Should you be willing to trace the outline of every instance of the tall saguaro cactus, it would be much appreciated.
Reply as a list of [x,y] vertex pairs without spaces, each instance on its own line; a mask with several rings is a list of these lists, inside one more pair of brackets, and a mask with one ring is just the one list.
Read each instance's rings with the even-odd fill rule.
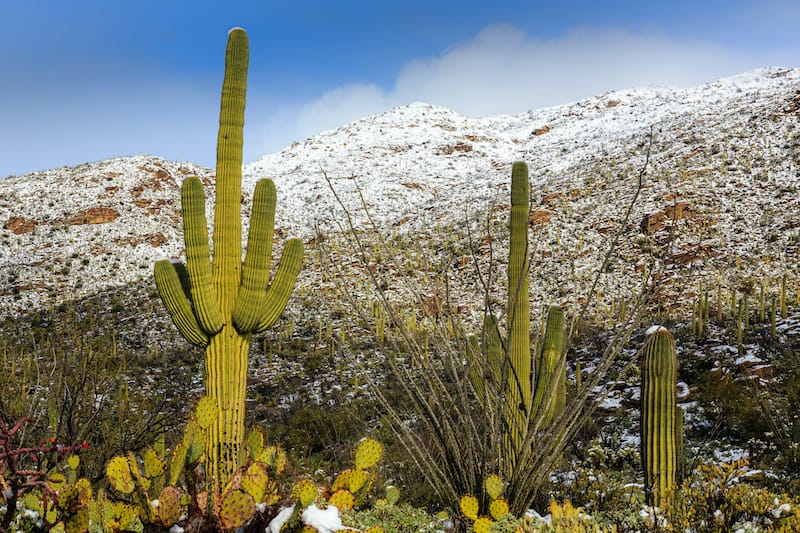
[[647,337],[642,349],[641,376],[641,456],[648,499],[651,504],[659,506],[668,505],[671,491],[676,483],[680,429],[677,425],[676,410],[676,383],[677,361],[674,337],[664,327],[659,327]]
[[[506,420],[510,430],[510,446],[518,448],[525,436],[527,429],[527,422],[531,407],[531,366],[528,234],[529,210],[529,187],[528,166],[523,162],[515,162],[512,167],[511,195],[510,236],[508,272],[508,298],[507,302],[508,330],[507,352],[509,365],[507,395],[506,399],[507,415]],[[515,455],[508,450],[507,460]]]
[[[521,448],[528,432],[541,429],[563,410],[566,388],[565,333],[563,311],[556,305],[549,309],[541,351],[535,356],[531,353],[530,337],[529,258],[528,237],[529,215],[529,180],[527,164],[517,161],[512,167],[510,237],[508,268],[507,325],[508,335],[503,344],[494,317],[489,316],[485,325],[485,374],[476,374],[472,381],[483,378],[495,381],[493,389],[503,389],[503,416],[504,420],[503,453],[507,474],[512,474],[518,457],[524,454]],[[505,375],[505,383],[498,382]],[[475,390],[483,390],[480,383]]]
[[182,185],[181,196],[186,257],[186,266],[163,259],[155,264],[155,279],[159,293],[178,330],[190,343],[205,349],[205,393],[217,403],[217,418],[209,429],[206,447],[207,469],[214,491],[218,493],[235,471],[243,448],[246,383],[251,334],[263,332],[277,320],[288,301],[302,263],[303,247],[299,238],[287,241],[276,273],[270,282],[270,264],[276,200],[275,186],[271,180],[263,179],[256,184],[246,256],[242,265],[242,228],[240,208],[243,128],[249,47],[246,32],[236,27],[229,32],[221,105],[217,150],[216,207],[214,218],[213,256],[210,251],[202,183],[195,177],[188,177]]

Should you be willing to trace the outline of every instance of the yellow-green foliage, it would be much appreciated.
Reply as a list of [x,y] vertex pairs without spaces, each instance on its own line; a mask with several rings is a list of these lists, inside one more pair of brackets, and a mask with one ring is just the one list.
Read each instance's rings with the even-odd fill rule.
[[756,487],[747,481],[748,462],[745,458],[730,463],[716,464],[710,463],[700,465],[692,476],[686,479],[677,490],[673,506],[667,517],[669,522],[676,531],[690,530],[705,523],[704,531],[719,533],[734,531],[746,524],[770,531],[795,532],[800,530],[800,521],[795,511],[800,508],[800,497],[796,495],[792,497],[774,494],[763,488]]

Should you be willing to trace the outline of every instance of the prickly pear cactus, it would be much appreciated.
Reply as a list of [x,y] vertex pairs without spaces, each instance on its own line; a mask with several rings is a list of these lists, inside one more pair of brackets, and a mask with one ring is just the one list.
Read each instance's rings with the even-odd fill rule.
[[226,529],[231,529],[239,527],[246,523],[255,514],[255,505],[252,496],[240,490],[233,490],[225,493],[223,497],[219,513],[220,524]]
[[333,494],[332,494],[328,500],[328,504],[334,506],[341,511],[353,509],[355,505],[355,498],[350,491],[342,489],[337,491]]
[[669,499],[676,482],[677,451],[676,424],[676,386],[677,360],[674,339],[666,328],[658,327],[650,331],[642,349],[641,376],[641,453],[642,465],[645,476],[645,488],[650,504],[660,506],[669,505]]
[[242,477],[241,485],[243,490],[252,496],[255,502],[259,502],[263,501],[267,493],[270,482],[270,478],[268,472],[268,467],[265,463],[253,462],[247,469]]
[[376,465],[381,460],[383,452],[383,447],[380,442],[369,438],[365,438],[360,441],[356,449],[355,456],[355,465],[356,469],[369,469]]
[[499,475],[493,474],[486,477],[484,483],[484,487],[488,496],[493,500],[499,498],[502,493],[503,489],[503,480]]
[[135,488],[135,484],[130,469],[128,461],[124,456],[114,456],[109,462],[106,469],[106,476],[109,482],[114,489],[122,493],[129,494],[133,492]]
[[387,505],[392,506],[396,505],[399,501],[400,497],[400,490],[395,486],[387,486],[386,491],[385,498]]
[[301,506],[305,508],[312,504],[315,500],[317,496],[317,487],[312,480],[304,479],[296,482],[292,489],[292,496],[297,499]]
[[182,513],[182,502],[181,504],[182,495],[181,490],[174,486],[166,486],[160,493],[158,498],[159,504],[157,508],[158,518],[165,527],[169,528],[179,521]]
[[477,520],[479,511],[479,503],[477,497],[470,495],[465,495],[460,499],[459,506],[461,513],[468,518],[472,520]]

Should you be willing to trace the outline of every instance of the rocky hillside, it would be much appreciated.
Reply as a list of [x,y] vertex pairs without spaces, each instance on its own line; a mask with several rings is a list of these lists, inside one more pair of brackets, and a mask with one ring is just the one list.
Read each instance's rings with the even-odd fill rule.
[[[244,212],[256,179],[269,176],[277,182],[279,201],[276,229],[278,247],[283,238],[298,235],[311,245],[322,235],[335,235],[345,218],[326,181],[326,174],[360,230],[367,224],[363,205],[382,229],[400,239],[449,235],[459,245],[450,250],[454,277],[465,275],[460,269],[473,255],[503,257],[501,233],[507,216],[511,161],[525,159],[531,168],[534,277],[531,291],[543,301],[580,302],[641,181],[642,187],[612,263],[606,269],[599,288],[604,296],[625,298],[640,285],[647,262],[664,268],[662,281],[669,301],[684,302],[704,279],[735,285],[753,276],[773,281],[787,271],[796,289],[800,217],[800,69],[762,69],[690,89],[632,89],[603,94],[575,103],[516,115],[471,119],[443,108],[418,103],[374,115],[298,143],[244,167]],[[146,279],[156,258],[183,256],[180,226],[179,183],[186,175],[199,175],[213,196],[213,170],[142,155],[6,178],[0,189],[0,316],[7,316]],[[310,272],[300,280],[301,293],[320,283],[320,275]]]

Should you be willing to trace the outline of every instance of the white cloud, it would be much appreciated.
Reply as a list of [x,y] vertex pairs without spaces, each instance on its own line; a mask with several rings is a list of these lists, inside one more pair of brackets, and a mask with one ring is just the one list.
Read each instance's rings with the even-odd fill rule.
[[[263,125],[258,145],[262,154],[278,150],[292,142],[394,106],[420,101],[448,107],[468,116],[480,116],[507,113],[520,113],[530,109],[567,103],[610,90],[656,85],[685,87],[699,84],[754,68],[776,64],[772,58],[749,52],[727,48],[708,42],[673,38],[662,34],[637,34],[620,30],[577,29],[552,39],[536,39],[509,25],[495,25],[485,29],[472,39],[452,47],[436,58],[412,60],[399,73],[392,88],[383,89],[375,85],[359,84],[346,85],[324,93],[316,100],[274,113]],[[782,60],[792,56],[786,53]]]

